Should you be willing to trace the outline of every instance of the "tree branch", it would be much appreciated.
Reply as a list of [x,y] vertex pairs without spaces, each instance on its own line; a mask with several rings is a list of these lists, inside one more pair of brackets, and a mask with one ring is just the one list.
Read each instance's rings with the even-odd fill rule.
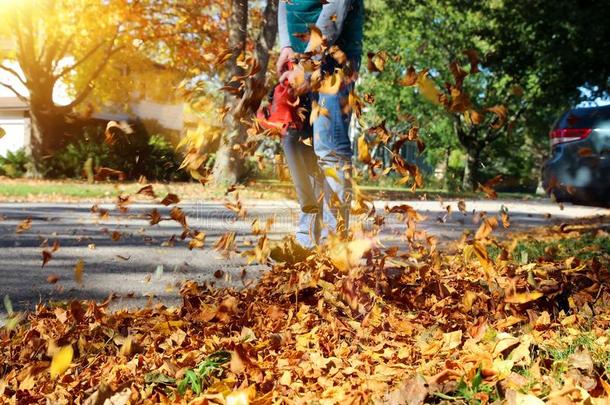
[[0,82],[0,86],[2,86],[10,90],[11,91],[22,101],[29,104],[29,99],[21,94],[13,87],[12,86],[2,82]]
[[66,105],[61,107],[63,110],[68,111],[85,100],[88,95],[90,94],[94,87],[93,83],[100,75],[107,64],[108,58],[121,49],[123,47],[118,47],[110,50],[106,53],[106,57],[104,62],[99,64],[98,68],[95,70],[89,79],[86,86],[76,98],[70,103]]
[[17,71],[2,64],[0,64],[0,69],[1,69],[11,74],[17,78],[18,78],[21,83],[25,86],[27,87],[27,84],[25,80],[19,75]]
[[[55,80],[59,79],[69,72],[73,70],[89,59],[94,54],[106,43],[106,41],[102,41],[87,52],[81,59],[77,61],[73,64],[61,70],[58,74],[53,76]],[[116,34],[111,41],[113,43],[116,38]]]

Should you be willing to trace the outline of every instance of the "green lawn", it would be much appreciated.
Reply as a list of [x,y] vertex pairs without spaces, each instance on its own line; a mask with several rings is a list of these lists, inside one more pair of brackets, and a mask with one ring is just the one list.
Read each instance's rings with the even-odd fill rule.
[[[120,183],[102,182],[90,184],[83,181],[69,180],[36,180],[0,178],[0,199],[4,201],[42,201],[46,200],[65,201],[74,201],[91,199],[114,200],[119,194],[135,194],[143,185],[133,182]],[[438,198],[468,198],[481,199],[485,197],[482,193],[458,193],[435,189],[421,189],[414,193],[407,188],[391,187],[379,187],[367,185],[360,188],[366,193],[377,199],[418,199],[424,195],[429,199]],[[169,184],[153,183],[154,190],[161,197],[169,192],[179,195],[183,199],[196,199],[200,198],[221,199],[225,196],[226,189],[209,185],[203,186],[198,183],[173,183]],[[241,197],[251,199],[263,198],[270,199],[295,198],[292,183],[286,182],[263,180],[248,186],[238,188]],[[518,199],[532,199],[537,197],[530,194],[506,193],[500,193],[499,198]]]

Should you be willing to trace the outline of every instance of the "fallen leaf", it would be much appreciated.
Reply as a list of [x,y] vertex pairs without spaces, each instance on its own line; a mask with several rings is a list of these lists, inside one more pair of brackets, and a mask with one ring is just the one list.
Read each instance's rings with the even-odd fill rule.
[[537,291],[532,291],[534,292],[517,293],[510,295],[505,298],[505,302],[515,304],[522,304],[534,301],[544,296],[544,293]]
[[72,361],[74,351],[72,345],[67,345],[62,347],[53,355],[50,368],[50,374],[52,379],[55,379],[64,373],[69,368]]

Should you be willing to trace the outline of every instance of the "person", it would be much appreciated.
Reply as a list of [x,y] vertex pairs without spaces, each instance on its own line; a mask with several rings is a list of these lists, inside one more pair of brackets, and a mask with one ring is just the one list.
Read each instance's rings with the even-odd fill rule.
[[[329,113],[317,115],[313,123],[313,148],[302,141],[309,136],[303,131],[289,131],[283,139],[284,151],[303,212],[299,221],[296,239],[303,246],[310,247],[324,240],[330,231],[345,236],[348,228],[351,193],[352,150],[349,135],[351,113],[342,107],[353,86],[353,81],[342,85],[339,91],[333,94],[312,93],[308,96]],[[281,49],[277,64],[277,72],[282,83],[286,79],[292,84],[296,83],[297,70],[283,71],[286,63],[305,51],[308,45],[299,34],[309,31],[313,23],[320,30],[328,46],[337,45],[347,56],[346,66],[341,66],[332,58],[326,58],[320,62],[323,74],[332,74],[337,68],[355,73],[359,70],[362,53],[364,10],[363,0],[331,0],[324,2],[317,0],[280,0],[278,11],[278,26]],[[316,203],[309,209],[310,202]]]

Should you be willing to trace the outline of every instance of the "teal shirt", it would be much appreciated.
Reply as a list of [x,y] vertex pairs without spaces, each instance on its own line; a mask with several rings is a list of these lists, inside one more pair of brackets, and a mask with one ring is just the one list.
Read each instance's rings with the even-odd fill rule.
[[[281,1],[278,22],[280,31],[285,30],[284,37],[288,36],[290,45],[295,52],[304,52],[307,46],[307,42],[293,35],[308,32],[310,25],[317,25],[328,40],[330,44],[338,45],[347,55],[351,59],[359,60],[362,54],[363,27],[364,21],[364,7],[363,0],[330,0],[328,5],[323,6],[320,0],[291,0],[287,2]],[[282,31],[279,36],[282,38]]]

